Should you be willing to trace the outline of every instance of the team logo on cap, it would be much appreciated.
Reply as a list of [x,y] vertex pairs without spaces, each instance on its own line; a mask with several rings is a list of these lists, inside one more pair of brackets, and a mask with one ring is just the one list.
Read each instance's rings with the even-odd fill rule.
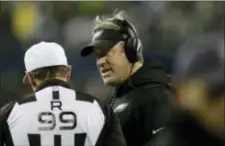
[[101,30],[99,31],[95,33],[94,33],[92,41],[97,39],[103,34],[104,30]]

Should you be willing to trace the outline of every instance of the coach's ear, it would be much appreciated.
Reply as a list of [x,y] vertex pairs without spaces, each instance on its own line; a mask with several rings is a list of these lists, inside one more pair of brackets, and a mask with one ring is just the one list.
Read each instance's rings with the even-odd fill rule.
[[28,81],[33,90],[35,90],[35,89],[37,85],[33,76],[32,73],[28,72],[27,71],[27,75]]
[[70,81],[71,77],[72,68],[71,65],[69,65],[67,66],[66,75],[66,81]]

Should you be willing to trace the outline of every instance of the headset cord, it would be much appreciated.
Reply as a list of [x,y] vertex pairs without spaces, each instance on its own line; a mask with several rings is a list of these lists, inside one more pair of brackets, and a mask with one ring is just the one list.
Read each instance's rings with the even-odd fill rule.
[[116,98],[116,93],[115,93],[110,97],[112,98],[109,98],[108,102],[111,108],[112,107],[113,107],[114,102]]

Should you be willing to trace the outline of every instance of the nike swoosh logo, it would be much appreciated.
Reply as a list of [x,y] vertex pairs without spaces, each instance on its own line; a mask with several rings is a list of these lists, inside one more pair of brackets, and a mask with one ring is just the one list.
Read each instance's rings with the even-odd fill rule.
[[164,127],[160,128],[156,130],[153,130],[152,133],[154,135],[160,131],[164,129]]

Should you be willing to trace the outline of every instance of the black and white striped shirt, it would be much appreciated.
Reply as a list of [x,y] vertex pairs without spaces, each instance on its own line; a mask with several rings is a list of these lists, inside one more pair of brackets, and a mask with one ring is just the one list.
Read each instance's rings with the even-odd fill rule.
[[0,144],[3,144],[7,146],[125,146],[125,141],[123,137],[119,123],[111,110],[107,105],[103,104],[90,95],[84,94],[73,90],[67,83],[57,80],[50,80],[41,85],[34,94],[18,102],[11,102],[1,109]]

